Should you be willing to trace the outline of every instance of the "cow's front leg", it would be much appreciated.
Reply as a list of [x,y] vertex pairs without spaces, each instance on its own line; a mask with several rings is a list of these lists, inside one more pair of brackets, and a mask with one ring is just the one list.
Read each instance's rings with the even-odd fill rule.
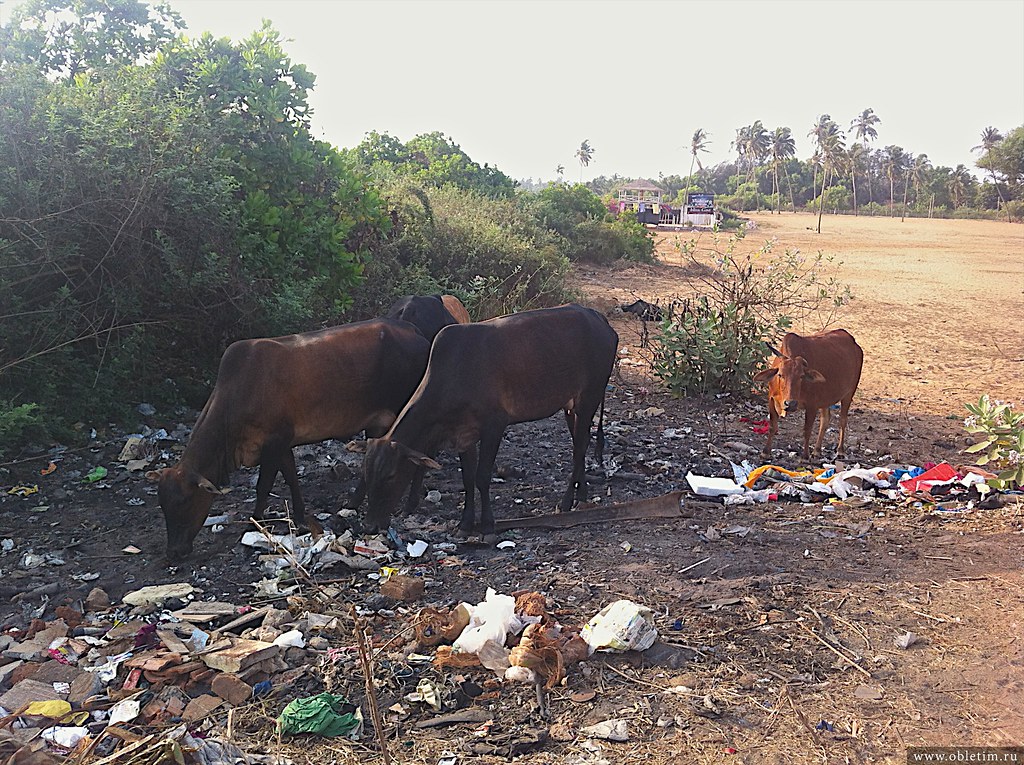
[[822,451],[822,447],[825,434],[830,423],[831,417],[830,408],[827,405],[820,410],[820,419],[819,430],[814,453],[817,458],[820,458]]
[[496,457],[503,433],[503,428],[485,429],[480,442],[479,457],[476,473],[476,487],[480,493],[481,502],[480,530],[485,541],[494,536],[495,522],[489,496],[489,489]]
[[779,414],[775,404],[774,399],[769,398],[769,426],[765,445],[762,451],[762,457],[767,460],[770,456],[773,442],[775,436],[778,431]]
[[477,446],[473,445],[459,453],[459,457],[465,497],[464,504],[459,526],[460,533],[467,535],[472,532],[475,520],[475,476],[477,471],[478,459]]

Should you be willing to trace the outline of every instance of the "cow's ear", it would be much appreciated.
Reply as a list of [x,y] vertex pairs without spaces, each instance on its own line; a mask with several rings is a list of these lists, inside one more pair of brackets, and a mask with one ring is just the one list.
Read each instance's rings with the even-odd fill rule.
[[762,371],[753,376],[753,380],[759,382],[765,382],[774,378],[778,374],[778,369],[773,367]]
[[160,482],[162,475],[162,471],[156,470],[150,470],[145,473],[146,479],[152,482]]
[[804,375],[804,380],[808,382],[817,383],[823,383],[827,380],[821,373],[813,369],[808,369]]

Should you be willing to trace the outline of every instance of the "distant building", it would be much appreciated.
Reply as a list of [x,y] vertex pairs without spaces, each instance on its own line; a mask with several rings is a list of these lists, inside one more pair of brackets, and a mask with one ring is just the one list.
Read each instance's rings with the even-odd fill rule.
[[636,213],[638,222],[645,224],[673,226],[686,225],[711,228],[716,224],[716,215],[714,205],[714,195],[707,193],[688,193],[685,208],[681,209],[662,202],[662,189],[649,181],[641,179],[624,185],[618,192],[618,210],[622,212],[628,210]]
[[627,210],[636,212],[638,222],[646,224],[659,224],[663,216],[662,190],[651,182],[643,179],[639,179],[626,185],[620,189],[618,197],[618,205],[620,213]]

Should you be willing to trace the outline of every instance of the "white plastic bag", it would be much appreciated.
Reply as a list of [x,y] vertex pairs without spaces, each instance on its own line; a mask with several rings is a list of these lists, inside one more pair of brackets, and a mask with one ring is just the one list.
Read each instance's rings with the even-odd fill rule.
[[514,613],[515,599],[507,595],[500,595],[492,588],[487,588],[485,600],[474,607],[469,607],[471,615],[469,624],[455,641],[453,647],[454,652],[478,653],[486,641],[490,640],[499,645],[504,645],[508,633],[517,631],[514,627],[523,628]]

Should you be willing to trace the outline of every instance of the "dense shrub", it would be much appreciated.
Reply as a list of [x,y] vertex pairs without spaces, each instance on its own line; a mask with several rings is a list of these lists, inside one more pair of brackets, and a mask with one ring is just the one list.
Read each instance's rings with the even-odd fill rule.
[[355,304],[350,314],[352,318],[380,314],[400,295],[446,292],[459,296],[475,318],[480,319],[518,310],[562,303],[574,297],[567,285],[568,263],[557,236],[539,224],[523,198],[500,199],[450,186],[441,188],[421,187],[408,180],[397,180],[383,187],[381,191],[397,222],[388,240],[375,250],[366,268],[365,281],[355,292]]

